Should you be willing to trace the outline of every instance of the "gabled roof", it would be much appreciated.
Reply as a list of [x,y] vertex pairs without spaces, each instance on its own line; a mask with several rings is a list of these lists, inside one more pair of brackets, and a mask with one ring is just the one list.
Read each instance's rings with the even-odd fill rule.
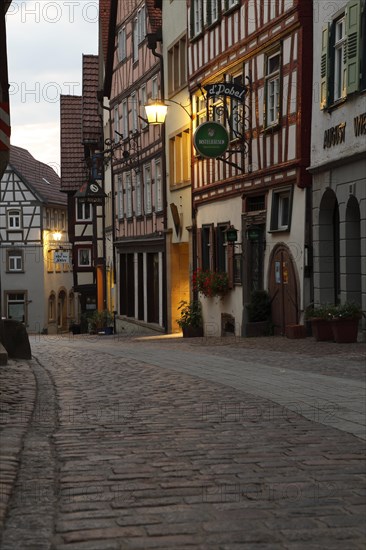
[[104,66],[107,62],[107,56],[109,36],[109,31],[110,19],[112,8],[112,4],[111,0],[99,0],[99,34],[100,32],[99,40],[99,44],[102,51]]
[[61,180],[55,171],[48,165],[36,160],[26,149],[11,145],[10,152],[9,165],[39,198],[42,201],[47,204],[51,204],[63,206],[67,204],[67,199],[61,192]]
[[83,134],[82,139],[84,144],[99,144],[101,137],[102,127],[101,120],[98,113],[99,106],[97,96],[98,91],[99,69],[99,63],[98,56],[92,55],[83,55],[83,71],[82,75],[83,79],[82,94],[82,122]]
[[[104,95],[109,98],[110,98],[112,79],[115,42],[116,24],[117,14],[118,0],[110,0],[110,9],[108,26],[107,30],[108,36],[108,40],[106,52],[105,67],[105,74],[103,87]],[[103,46],[104,48],[104,41]]]
[[84,150],[82,143],[83,134],[82,129],[82,97],[61,95],[60,102],[61,155],[61,187],[62,191],[77,191],[85,180],[85,173]]

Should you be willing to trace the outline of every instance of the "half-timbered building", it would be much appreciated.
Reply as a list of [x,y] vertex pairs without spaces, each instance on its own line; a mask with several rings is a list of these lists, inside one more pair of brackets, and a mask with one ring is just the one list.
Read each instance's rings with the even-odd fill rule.
[[54,333],[68,330],[69,325],[75,319],[75,300],[72,284],[70,249],[67,233],[67,199],[60,191],[60,179],[51,167],[36,160],[27,150],[11,145],[9,163],[1,180],[0,197],[0,250],[1,254],[2,316],[23,322],[30,332],[43,332]]
[[160,72],[161,66],[161,10],[154,7],[154,1],[131,0],[127,2],[120,0],[117,5],[115,19],[111,26],[114,42],[109,44],[104,92],[110,99],[110,109],[112,125],[112,134],[109,154],[113,173],[113,184],[117,199],[114,222],[117,281],[118,290],[117,309],[118,315],[163,329],[166,325],[165,266],[165,238],[164,231],[166,226],[165,191],[163,183],[163,135],[160,126],[148,126],[144,107],[150,99],[160,98],[161,90]]
[[[309,201],[310,174],[306,170],[309,164],[312,76],[312,3],[307,0],[210,0],[188,0],[189,41],[188,46],[188,70],[195,131],[206,121],[218,122],[225,127],[228,135],[228,146],[225,152],[214,153],[195,149],[192,160],[193,210],[196,233],[196,267],[204,270],[227,271],[230,290],[223,298],[203,298],[206,334],[222,334],[226,332],[245,334],[247,304],[254,289],[268,289],[272,302],[272,317],[276,333],[284,333],[286,325],[299,323],[305,306],[310,297],[310,265],[307,250],[310,238]],[[236,242],[225,242],[226,229],[238,229]]]
[[326,10],[323,2],[314,2],[314,52],[313,79],[314,85],[312,119],[311,171],[313,178],[313,234],[314,256],[314,301],[319,304],[354,302],[366,310],[366,97],[366,4],[364,0],[339,0],[328,5]]
[[100,161],[102,153],[102,126],[97,95],[99,76],[98,56],[83,55],[83,83],[82,96],[61,96],[60,102],[61,150],[61,190],[67,194],[69,225],[69,237],[72,244],[72,253],[74,284],[74,291],[78,293],[80,313],[87,315],[98,309],[104,309],[106,304],[104,218],[103,172]]

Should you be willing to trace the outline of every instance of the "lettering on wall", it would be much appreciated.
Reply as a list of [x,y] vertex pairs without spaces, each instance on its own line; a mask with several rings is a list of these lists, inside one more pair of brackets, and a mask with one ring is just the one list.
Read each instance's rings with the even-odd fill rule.
[[324,137],[323,148],[325,149],[345,142],[345,137],[346,121],[341,123],[324,131]]
[[354,118],[354,128],[355,136],[358,137],[364,135],[366,135],[366,113],[364,113],[359,115]]

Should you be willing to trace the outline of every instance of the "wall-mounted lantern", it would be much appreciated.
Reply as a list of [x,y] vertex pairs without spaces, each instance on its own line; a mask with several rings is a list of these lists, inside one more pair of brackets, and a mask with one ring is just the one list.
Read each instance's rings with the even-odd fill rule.
[[232,225],[225,230],[226,239],[227,243],[233,243],[237,242],[237,240],[238,230]]

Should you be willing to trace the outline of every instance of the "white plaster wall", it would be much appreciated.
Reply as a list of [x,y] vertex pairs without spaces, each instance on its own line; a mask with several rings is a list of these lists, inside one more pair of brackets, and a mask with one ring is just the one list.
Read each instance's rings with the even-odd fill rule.
[[[242,286],[237,285],[229,291],[227,295],[222,298],[216,297],[210,298],[200,295],[200,299],[202,304],[205,336],[221,336],[221,313],[226,313],[232,315],[235,320],[235,335],[240,337],[241,333],[242,312],[243,308],[242,293]],[[223,222],[228,222],[233,225],[238,229],[238,241],[242,243],[241,228],[241,199],[234,198],[216,202],[199,207],[197,218],[197,227],[207,224],[214,223],[216,225]],[[241,253],[241,245],[234,248],[236,253]]]
[[[290,250],[297,269],[300,287],[299,289],[300,295],[300,309],[303,310],[304,306],[304,249],[305,227],[305,205],[306,193],[305,189],[300,189],[295,185],[293,189],[293,197],[291,227],[290,232],[275,232],[271,233],[267,231],[266,238],[266,248],[264,262],[264,272],[265,288],[268,288],[268,282],[269,262],[271,254],[275,246],[280,243],[286,244]],[[267,208],[267,216],[266,227],[270,228],[270,221],[271,209]],[[268,198],[268,204],[272,204],[272,190]]]
[[[364,94],[356,95],[352,97],[348,97],[346,102],[330,112],[320,109],[320,79],[321,45],[322,29],[327,23],[331,22],[338,12],[343,10],[347,4],[347,0],[342,0],[330,2],[322,2],[318,0],[314,3],[314,23],[313,54],[314,58],[313,69],[313,98],[312,131],[311,162],[313,167],[344,158],[348,156],[360,153],[365,150],[365,136],[356,137],[354,133],[354,117],[366,112],[366,103]],[[344,122],[346,123],[345,138],[345,142],[328,148],[323,147],[325,130]]]

